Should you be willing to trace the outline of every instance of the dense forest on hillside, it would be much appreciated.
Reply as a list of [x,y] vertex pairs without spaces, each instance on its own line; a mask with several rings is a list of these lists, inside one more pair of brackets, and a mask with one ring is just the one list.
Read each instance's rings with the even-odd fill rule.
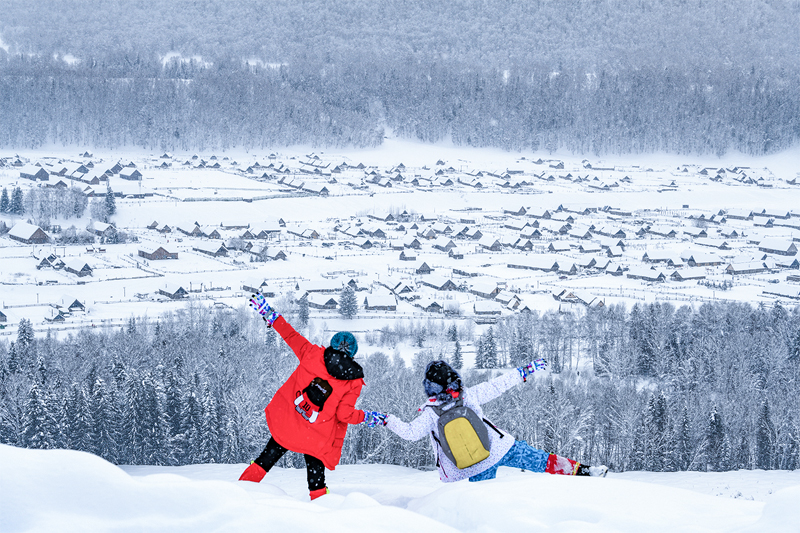
[[[789,310],[777,304],[771,309],[736,303],[705,304],[695,310],[659,303],[591,309],[582,315],[522,313],[505,319],[476,338],[472,329],[455,323],[443,329],[440,322],[400,322],[369,334],[369,344],[380,347],[358,356],[367,376],[359,407],[394,413],[409,422],[424,400],[421,382],[426,362],[444,357],[457,366],[461,347],[472,341],[477,348],[478,369],[464,371],[467,386],[489,378],[500,368],[511,368],[543,355],[550,361],[550,374],[514,388],[485,406],[488,418],[531,445],[593,464],[602,462],[617,470],[674,471],[678,470],[791,469],[800,468],[800,399],[797,394],[800,365],[800,307]],[[0,343],[0,442],[34,448],[69,448],[90,451],[116,463],[176,465],[203,462],[247,462],[257,455],[269,437],[262,410],[298,362],[277,335],[245,311],[215,311],[191,305],[186,310],[155,320],[131,318],[126,326],[114,331],[83,330],[62,340],[35,337],[32,325],[23,319],[16,341]],[[397,464],[421,468],[433,467],[435,459],[426,440],[409,444],[385,430],[354,426],[345,441],[342,462]],[[312,323],[304,324],[288,302],[280,302],[290,322],[313,339],[322,335]],[[410,367],[392,349],[404,340],[420,347]],[[280,465],[302,466],[302,457],[289,453]]]
[[798,142],[800,129],[800,3],[792,0],[735,0],[723,3],[700,0],[537,2],[491,0],[433,3],[409,1],[365,2],[304,1],[138,0],[40,1],[4,0],[0,29],[0,147],[36,147],[50,142],[101,147],[139,146],[159,150],[223,149],[235,146],[260,148],[297,143],[331,146],[371,146],[381,143],[386,129],[426,141],[453,140],[456,144],[513,149],[567,149],[582,153],[637,153],[663,150],[680,153],[723,153],[731,148],[752,154],[775,152]]

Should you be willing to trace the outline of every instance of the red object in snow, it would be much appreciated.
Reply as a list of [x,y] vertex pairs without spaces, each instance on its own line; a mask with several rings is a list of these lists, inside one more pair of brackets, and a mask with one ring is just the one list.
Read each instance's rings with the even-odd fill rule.
[[574,475],[578,469],[580,463],[576,461],[553,454],[549,454],[545,472],[551,474],[570,475]]
[[266,475],[266,471],[262,467],[255,463],[251,463],[248,467],[239,478],[240,481],[249,481],[257,483],[261,481],[264,477]]
[[327,487],[324,487],[318,490],[310,491],[310,500],[314,500],[320,497],[329,493]]

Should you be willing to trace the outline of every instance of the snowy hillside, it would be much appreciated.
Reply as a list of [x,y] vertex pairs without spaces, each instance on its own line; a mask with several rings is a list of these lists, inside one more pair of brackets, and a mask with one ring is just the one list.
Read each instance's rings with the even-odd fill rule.
[[800,495],[800,472],[743,471],[722,473],[611,474],[605,479],[563,477],[501,469],[496,480],[477,483],[461,482],[444,486],[434,473],[399,467],[376,465],[345,465],[328,474],[332,493],[312,503],[308,502],[304,470],[274,469],[261,484],[235,481],[245,465],[198,465],[183,467],[116,467],[88,453],[58,450],[38,451],[4,446],[0,446],[0,510],[2,514],[0,529],[3,533],[49,531],[71,532],[100,531],[196,532],[211,531],[482,531],[703,532],[797,532]]

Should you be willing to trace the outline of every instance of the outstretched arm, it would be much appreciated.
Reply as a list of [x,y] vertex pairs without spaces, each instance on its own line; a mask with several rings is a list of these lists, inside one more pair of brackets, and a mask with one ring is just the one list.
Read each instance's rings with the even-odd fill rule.
[[420,415],[410,423],[405,423],[396,416],[389,414],[386,420],[386,427],[405,440],[416,441],[428,435],[433,428],[433,420],[431,416],[427,411],[423,411]]
[[506,373],[486,382],[481,383],[467,389],[467,393],[479,404],[484,404],[498,397],[506,391],[516,385],[523,382],[523,378],[517,371]]

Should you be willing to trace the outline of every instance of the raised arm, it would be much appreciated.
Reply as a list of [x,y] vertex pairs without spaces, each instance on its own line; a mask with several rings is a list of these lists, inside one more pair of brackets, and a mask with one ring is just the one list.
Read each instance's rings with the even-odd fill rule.
[[300,334],[279,314],[272,324],[272,326],[279,334],[296,355],[301,362],[315,345],[310,342]]
[[386,422],[386,427],[405,440],[414,441],[419,440],[428,435],[433,428],[433,419],[431,415],[428,411],[423,411],[419,416],[410,423],[406,423],[394,415],[388,415]]

